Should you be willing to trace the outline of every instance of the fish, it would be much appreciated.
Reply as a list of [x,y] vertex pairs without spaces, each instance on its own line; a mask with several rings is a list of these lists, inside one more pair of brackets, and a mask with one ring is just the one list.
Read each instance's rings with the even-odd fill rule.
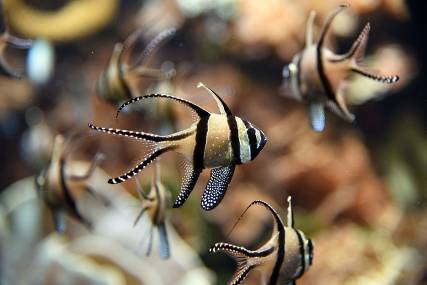
[[145,194],[141,186],[138,189],[138,194],[142,203],[142,207],[134,222],[135,227],[145,212],[147,213],[151,224],[148,240],[147,255],[151,254],[153,235],[153,230],[157,229],[159,240],[159,254],[162,259],[168,259],[170,256],[170,248],[166,225],[167,210],[171,208],[172,204],[170,192],[167,191],[161,182],[159,162],[155,163],[155,170],[152,183],[151,188],[148,194]]
[[173,76],[173,72],[164,72],[158,69],[150,68],[146,66],[148,60],[158,48],[168,40],[174,36],[176,32],[176,28],[170,28],[159,33],[155,38],[151,40],[136,60],[132,64],[127,63],[139,38],[141,37],[143,30],[140,29],[131,34],[123,43],[116,43],[114,47],[113,52],[106,69],[99,76],[96,83],[96,90],[99,97],[112,104],[116,105],[126,100],[136,97],[137,92],[130,84],[129,80],[138,77],[147,77],[162,80],[168,79]]
[[355,117],[348,109],[345,97],[345,93],[349,84],[349,78],[355,74],[363,76],[372,80],[387,84],[392,84],[400,80],[398,75],[387,76],[376,73],[370,70],[361,63],[364,56],[371,24],[367,23],[347,53],[338,55],[333,52],[324,46],[325,39],[334,18],[342,11],[349,6],[340,4],[327,18],[322,28],[318,41],[314,43],[313,27],[316,14],[313,10],[309,16],[306,27],[305,48],[294,56],[290,64],[284,67],[282,74],[284,81],[285,90],[284,95],[308,104],[309,119],[313,130],[317,132],[323,132],[325,125],[325,107],[346,121],[353,122]]
[[35,184],[37,192],[51,210],[55,229],[58,233],[63,233],[66,228],[65,226],[64,213],[67,213],[78,221],[84,224],[91,230],[93,224],[81,214],[76,202],[77,197],[83,192],[87,192],[96,198],[100,198],[105,205],[107,202],[101,197],[87,184],[87,180],[92,174],[102,158],[102,154],[97,154],[91,163],[86,173],[79,175],[72,175],[66,172],[67,155],[70,151],[70,147],[62,135],[57,135],[54,140],[54,144],[50,161],[46,167],[35,177]]
[[121,183],[135,176],[162,154],[173,151],[184,155],[184,173],[180,191],[172,207],[177,208],[183,205],[193,190],[200,175],[204,169],[211,169],[210,177],[202,195],[201,208],[207,211],[214,209],[222,200],[234,173],[236,165],[244,164],[254,160],[264,147],[267,142],[267,138],[263,132],[249,122],[234,115],[218,94],[200,82],[197,88],[204,88],[215,100],[220,113],[211,113],[191,102],[171,95],[159,94],[151,94],[134,98],[122,104],[116,114],[116,119],[122,109],[130,104],[151,98],[162,98],[175,101],[190,109],[197,115],[198,119],[188,128],[169,135],[158,135],[150,133],[110,128],[98,127],[89,122],[89,128],[96,131],[154,143],[154,150],[131,170],[115,178],[110,179],[107,183],[116,184]]
[[7,61],[5,57],[5,49],[9,46],[19,49],[29,49],[32,44],[32,39],[25,39],[17,37],[11,34],[4,14],[3,7],[3,3],[4,2],[0,1],[0,74],[12,78],[17,79],[21,79],[23,75],[23,71],[18,70],[12,67]]
[[289,195],[288,202],[287,225],[285,226],[281,218],[271,205],[261,200],[256,200],[251,203],[242,214],[234,226],[233,229],[249,208],[256,205],[261,206],[268,210],[272,215],[274,222],[274,226],[272,234],[269,240],[263,245],[255,250],[250,250],[244,247],[222,242],[216,244],[208,250],[210,253],[223,252],[228,254],[236,260],[238,268],[229,284],[236,285],[241,284],[252,270],[256,270],[260,271],[264,284],[272,285],[277,284],[295,285],[297,280],[312,266],[314,247],[312,240],[306,237],[304,233],[294,227],[294,220],[291,199]]

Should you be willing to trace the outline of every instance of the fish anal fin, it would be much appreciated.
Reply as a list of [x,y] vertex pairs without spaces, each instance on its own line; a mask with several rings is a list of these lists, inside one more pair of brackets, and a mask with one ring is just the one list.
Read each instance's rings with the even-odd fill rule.
[[159,253],[161,258],[164,259],[168,259],[170,256],[170,247],[168,237],[167,230],[165,222],[161,222],[157,227],[159,236]]
[[208,93],[212,95],[216,102],[221,114],[232,115],[232,113],[226,104],[218,94],[208,87],[201,82],[200,81],[197,85],[197,88],[203,88],[208,91]]
[[215,168],[211,170],[211,175],[202,196],[201,205],[202,208],[207,211],[214,209],[222,200],[227,190],[228,186],[231,181],[235,169],[235,165],[230,165],[230,166]]
[[65,232],[66,227],[65,224],[65,216],[63,212],[55,209],[56,210],[52,210],[52,217],[55,229],[58,233],[62,233]]
[[321,132],[324,130],[325,124],[325,118],[324,103],[322,102],[313,102],[308,105],[309,110],[309,117],[311,126],[313,130],[317,132]]
[[183,173],[180,192],[177,197],[174,203],[173,208],[177,208],[183,205],[193,190],[202,171],[202,169],[194,166],[193,163],[187,160],[184,160],[183,163]]

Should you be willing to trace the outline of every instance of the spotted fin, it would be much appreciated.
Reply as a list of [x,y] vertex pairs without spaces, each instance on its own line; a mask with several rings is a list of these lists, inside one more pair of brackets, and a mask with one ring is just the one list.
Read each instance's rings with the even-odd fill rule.
[[165,222],[161,223],[157,226],[158,230],[159,238],[159,253],[161,258],[164,259],[168,259],[170,256],[170,248],[167,231],[166,226]]
[[183,205],[193,190],[202,171],[202,168],[198,167],[194,167],[194,166],[191,162],[186,161],[183,168],[184,169],[184,173],[182,179],[181,187],[180,192],[174,203],[173,208],[177,208]]
[[65,230],[65,218],[64,213],[58,210],[52,210],[51,212],[54,224],[55,230],[59,233],[63,233]]
[[317,132],[321,132],[324,130],[325,124],[325,117],[324,104],[321,102],[314,102],[309,104],[309,116],[312,129]]
[[231,181],[235,169],[235,165],[231,165],[224,167],[216,168],[212,169],[210,178],[202,196],[201,205],[202,208],[207,211],[214,209],[222,200],[227,190],[228,186]]

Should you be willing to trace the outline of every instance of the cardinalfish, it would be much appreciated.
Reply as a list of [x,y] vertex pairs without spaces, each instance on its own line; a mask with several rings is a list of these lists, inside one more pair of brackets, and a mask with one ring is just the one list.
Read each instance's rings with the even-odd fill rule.
[[6,21],[3,11],[3,3],[4,2],[0,1],[0,74],[13,78],[18,79],[22,78],[22,71],[17,70],[9,65],[7,61],[4,56],[5,50],[9,45],[15,48],[22,49],[29,49],[32,44],[32,40],[19,38],[10,34],[9,27]]
[[107,68],[102,72],[97,81],[96,86],[97,92],[100,97],[114,105],[122,101],[131,99],[135,97],[136,91],[130,86],[130,80],[134,78],[145,77],[163,80],[170,78],[173,74],[170,72],[162,72],[161,70],[147,67],[146,64],[149,59],[160,46],[175,35],[176,31],[173,27],[160,33],[148,44],[136,60],[131,64],[127,63],[133,51],[138,39],[142,35],[142,30],[138,30],[132,34],[122,43],[116,43]]
[[138,193],[139,197],[142,202],[142,208],[135,220],[134,227],[137,224],[146,211],[151,222],[147,251],[147,255],[150,255],[152,247],[153,233],[154,228],[156,228],[159,236],[159,252],[162,259],[168,259],[170,256],[170,250],[166,226],[166,214],[172,203],[170,194],[161,182],[160,173],[160,168],[159,163],[156,163],[151,188],[148,194],[145,194],[141,187],[138,187]]
[[288,197],[288,201],[287,226],[284,225],[282,219],[274,209],[266,202],[259,200],[252,202],[242,214],[234,226],[236,226],[239,221],[250,207],[257,205],[264,207],[271,213],[274,219],[274,227],[270,240],[256,250],[250,250],[243,247],[227,243],[216,243],[209,251],[213,253],[220,251],[229,254],[237,261],[238,267],[230,284],[235,285],[241,284],[252,270],[256,270],[260,271],[263,280],[263,284],[273,285],[274,284],[295,285],[297,280],[308,270],[312,263],[313,259],[313,244],[311,240],[306,238],[303,232],[295,228],[291,201],[291,197]]
[[79,175],[71,175],[66,172],[66,167],[67,155],[70,151],[70,147],[60,134],[55,137],[51,159],[48,165],[35,179],[36,189],[51,210],[56,231],[61,232],[65,231],[64,211],[91,229],[91,222],[84,218],[80,212],[76,201],[80,194],[87,192],[96,198],[100,198],[88,184],[87,181],[94,171],[102,155],[97,154],[91,163],[86,173]]
[[288,95],[299,101],[303,101],[308,104],[310,121],[312,128],[316,131],[320,132],[324,129],[325,123],[325,114],[324,110],[325,106],[331,111],[345,120],[350,122],[354,120],[354,115],[349,112],[345,98],[345,93],[349,83],[348,79],[352,74],[357,74],[382,83],[391,84],[399,80],[399,76],[387,76],[376,74],[360,64],[364,56],[370,29],[370,25],[368,22],[348,52],[344,54],[340,55],[335,54],[324,46],[325,38],[332,22],[336,15],[348,6],[342,5],[330,14],[323,26],[318,41],[314,44],[313,37],[313,28],[315,16],[315,11],[311,12],[307,24],[306,31],[305,48],[293,58],[292,62],[284,68],[283,73],[285,80],[285,86],[291,87],[287,91]]
[[210,210],[216,207],[222,200],[231,181],[236,165],[243,164],[255,159],[267,142],[267,138],[262,131],[255,127],[249,122],[233,115],[228,107],[218,94],[201,83],[197,86],[205,88],[215,100],[221,113],[211,113],[191,102],[177,97],[161,94],[151,94],[134,98],[119,107],[117,114],[125,107],[138,101],[153,98],[162,98],[176,101],[194,111],[199,119],[188,128],[172,134],[163,136],[149,133],[118,129],[99,127],[89,124],[90,128],[98,131],[154,143],[154,149],[145,159],[123,175],[110,179],[108,183],[115,184],[123,182],[131,178],[140,172],[162,154],[173,151],[183,154],[186,159],[184,163],[184,173],[180,191],[174,203],[173,208],[179,207],[186,201],[193,189],[202,171],[206,168],[212,169],[208,183],[202,195],[201,206],[204,210]]

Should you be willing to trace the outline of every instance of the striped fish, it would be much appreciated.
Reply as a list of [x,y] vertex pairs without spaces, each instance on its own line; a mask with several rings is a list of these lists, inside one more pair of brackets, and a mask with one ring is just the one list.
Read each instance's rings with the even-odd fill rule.
[[145,212],[148,214],[151,224],[148,240],[147,255],[150,255],[152,247],[153,233],[154,228],[157,229],[159,240],[159,251],[161,259],[168,259],[170,256],[170,249],[166,227],[166,214],[171,205],[171,197],[169,192],[165,188],[161,182],[160,175],[160,168],[159,163],[156,163],[155,171],[152,183],[151,188],[148,194],[145,194],[141,187],[138,187],[138,194],[142,203],[142,208],[135,220],[134,225],[135,227]]
[[51,159],[47,167],[36,177],[35,182],[36,188],[38,193],[46,203],[51,210],[56,231],[61,232],[65,231],[64,211],[91,229],[91,223],[82,216],[76,204],[76,198],[83,192],[87,192],[97,198],[101,198],[87,185],[87,180],[91,175],[95,169],[97,164],[101,158],[100,154],[95,157],[86,173],[82,175],[71,175],[66,173],[66,155],[70,150],[62,135],[57,135],[55,138]]
[[313,257],[313,244],[311,240],[306,238],[304,233],[294,227],[294,221],[291,201],[291,197],[288,197],[288,207],[287,226],[284,225],[282,219],[272,207],[266,202],[259,200],[252,202],[242,214],[236,224],[251,206],[258,205],[267,209],[272,215],[274,219],[274,228],[270,240],[256,250],[250,250],[242,247],[227,243],[216,243],[209,251],[213,253],[218,252],[224,252],[232,256],[236,260],[238,267],[230,284],[235,285],[241,284],[252,270],[256,270],[260,271],[264,284],[272,285],[277,284],[295,285],[297,280],[308,270],[312,263]]
[[132,78],[145,77],[160,79],[170,78],[171,74],[163,72],[157,69],[146,67],[146,63],[156,50],[176,33],[175,29],[171,28],[160,33],[148,44],[138,58],[131,64],[127,64],[132,53],[135,45],[142,34],[142,29],[136,31],[127,38],[124,43],[117,43],[114,47],[113,52],[107,67],[101,74],[98,79],[96,85],[97,94],[104,100],[115,105],[122,101],[132,99],[136,92],[132,88],[129,82]]
[[108,183],[115,184],[124,182],[137,174],[161,155],[170,151],[175,151],[184,155],[187,159],[184,169],[184,174],[180,192],[174,204],[175,208],[180,206],[186,201],[193,189],[202,171],[206,168],[212,168],[210,178],[202,196],[201,207],[205,210],[210,210],[216,207],[223,198],[234,173],[236,165],[247,163],[255,158],[263,148],[267,141],[266,137],[263,132],[248,122],[238,117],[234,116],[226,104],[214,91],[199,83],[198,87],[203,87],[213,96],[221,114],[211,113],[188,101],[174,96],[159,94],[151,94],[135,98],[124,103],[118,110],[117,115],[123,108],[132,103],[150,98],[163,98],[176,101],[189,108],[197,114],[198,120],[187,129],[169,135],[163,136],[142,132],[100,127],[89,124],[90,128],[98,131],[155,143],[154,149],[145,159],[123,175],[110,179]]
[[377,74],[360,65],[364,55],[370,29],[370,23],[366,25],[348,52],[344,54],[340,55],[335,54],[330,50],[324,47],[324,43],[326,35],[335,16],[348,6],[342,5],[332,12],[326,20],[322,28],[319,39],[315,44],[313,41],[313,26],[316,12],[312,11],[309,17],[306,30],[306,39],[305,48],[299,53],[295,55],[291,63],[283,69],[283,76],[285,80],[285,86],[289,87],[286,95],[295,99],[306,102],[309,106],[309,115],[312,128],[318,132],[323,131],[325,124],[325,117],[324,110],[325,106],[331,111],[346,120],[350,122],[354,120],[354,115],[349,112],[345,99],[345,93],[349,83],[347,79],[353,74],[358,74],[376,81],[389,84],[397,82],[400,78],[397,76],[385,76]]
[[15,48],[22,49],[28,49],[31,47],[32,41],[28,39],[24,39],[14,36],[10,34],[9,30],[3,10],[3,3],[4,2],[0,1],[0,74],[6,76],[17,79],[20,79],[22,76],[22,71],[17,70],[9,65],[4,55],[6,47],[10,45]]

